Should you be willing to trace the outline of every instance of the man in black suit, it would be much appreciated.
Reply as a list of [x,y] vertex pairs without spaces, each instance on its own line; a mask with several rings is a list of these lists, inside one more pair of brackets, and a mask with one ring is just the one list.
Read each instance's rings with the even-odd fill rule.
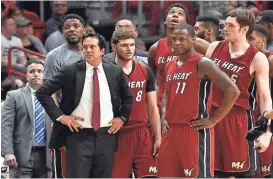
[[[121,68],[107,63],[102,63],[101,58],[104,53],[105,45],[105,41],[100,35],[92,33],[88,33],[83,36],[83,50],[86,60],[82,60],[72,65],[65,66],[57,74],[47,81],[44,84],[36,93],[38,99],[54,123],[50,143],[50,147],[55,148],[59,148],[66,145],[67,174],[67,178],[84,178],[97,177],[110,178],[112,173],[113,159],[116,148],[117,133],[122,126],[126,123],[131,110],[132,100],[132,94],[126,82]],[[62,90],[62,100],[58,108],[50,96],[60,89]]]

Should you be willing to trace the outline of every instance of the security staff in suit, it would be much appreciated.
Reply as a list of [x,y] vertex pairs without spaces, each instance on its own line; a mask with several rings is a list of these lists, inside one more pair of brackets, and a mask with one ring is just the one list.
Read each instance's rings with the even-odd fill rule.
[[[54,123],[50,143],[50,147],[55,148],[59,148],[66,145],[66,154],[67,178],[88,178],[92,177],[99,178],[110,178],[112,174],[113,160],[116,149],[117,137],[117,133],[122,126],[126,123],[130,113],[132,104],[132,94],[120,67],[102,62],[101,58],[104,53],[105,47],[105,41],[99,34],[93,33],[86,33],[82,39],[82,47],[85,59],[80,61],[75,64],[65,66],[54,76],[45,82],[43,86],[37,91],[36,96],[47,112]],[[60,89],[62,90],[62,99],[59,108],[54,102],[51,95]]]
[[43,108],[35,96],[35,92],[43,84],[43,73],[44,69],[43,62],[38,60],[29,60],[26,65],[26,76],[28,83],[25,87],[8,92],[3,107],[1,122],[1,146],[2,154],[4,154],[6,164],[10,166],[10,178],[44,178],[49,177],[49,170],[50,166],[48,145],[50,137],[50,129],[51,121]]

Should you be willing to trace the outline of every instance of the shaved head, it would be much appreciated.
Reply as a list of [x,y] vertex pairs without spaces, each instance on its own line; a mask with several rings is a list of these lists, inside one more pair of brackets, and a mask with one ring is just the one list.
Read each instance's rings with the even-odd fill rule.
[[138,33],[135,26],[131,20],[125,19],[121,19],[123,20],[120,20],[116,23],[115,28],[115,30],[122,28],[128,28],[132,30],[137,36],[138,34]]

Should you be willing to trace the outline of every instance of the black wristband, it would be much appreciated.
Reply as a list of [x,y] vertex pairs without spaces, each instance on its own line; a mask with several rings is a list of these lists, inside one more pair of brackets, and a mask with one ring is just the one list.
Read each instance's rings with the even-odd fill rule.
[[125,124],[127,120],[125,117],[121,116],[119,117]]
[[264,118],[264,114],[268,111],[264,111],[262,115],[259,117],[257,121],[258,125],[267,125],[268,121],[268,120],[265,116]]

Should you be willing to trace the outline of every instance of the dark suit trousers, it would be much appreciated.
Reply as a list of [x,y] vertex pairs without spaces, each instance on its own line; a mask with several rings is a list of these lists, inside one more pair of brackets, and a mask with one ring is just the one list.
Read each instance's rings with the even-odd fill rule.
[[112,174],[113,162],[114,158],[114,154],[116,150],[116,135],[112,135],[107,132],[109,128],[101,128],[96,132],[92,129],[80,129],[80,131],[71,133],[67,138],[66,145],[67,177],[68,178],[111,178]]
[[46,147],[33,147],[31,153],[29,161],[27,165],[25,166],[19,166],[15,168],[11,168],[10,173],[10,178],[47,178],[47,173],[49,169],[47,168],[46,163]]

